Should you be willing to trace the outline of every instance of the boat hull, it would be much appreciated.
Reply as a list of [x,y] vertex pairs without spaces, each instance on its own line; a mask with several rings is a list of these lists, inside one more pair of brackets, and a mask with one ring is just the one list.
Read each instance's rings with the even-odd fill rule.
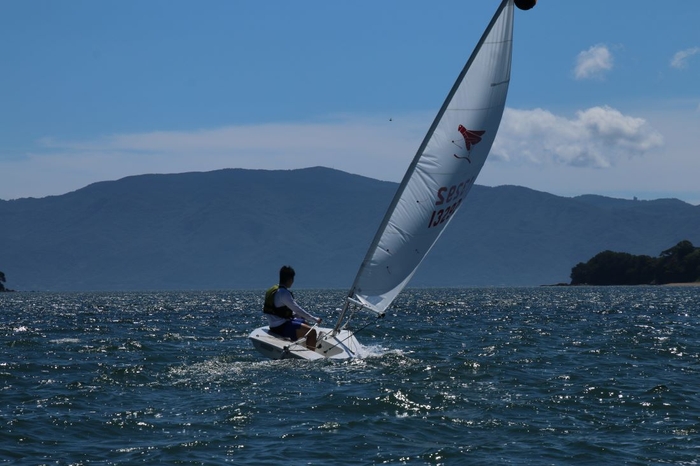
[[348,359],[362,357],[362,347],[350,331],[343,330],[333,335],[331,328],[316,328],[317,334],[321,337],[317,338],[317,349],[313,351],[306,348],[304,342],[295,343],[288,339],[280,337],[269,331],[269,327],[265,326],[254,330],[249,337],[255,348],[263,355],[272,359],[287,359],[292,358],[310,360],[335,359]]

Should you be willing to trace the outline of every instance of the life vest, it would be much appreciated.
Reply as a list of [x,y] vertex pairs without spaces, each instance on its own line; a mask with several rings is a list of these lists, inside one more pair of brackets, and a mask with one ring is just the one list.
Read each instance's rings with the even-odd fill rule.
[[274,303],[274,297],[276,293],[279,289],[281,285],[275,285],[267,290],[265,294],[265,298],[264,302],[263,311],[266,314],[270,314],[275,315],[282,318],[289,319],[293,318],[293,310],[286,306],[276,307]]

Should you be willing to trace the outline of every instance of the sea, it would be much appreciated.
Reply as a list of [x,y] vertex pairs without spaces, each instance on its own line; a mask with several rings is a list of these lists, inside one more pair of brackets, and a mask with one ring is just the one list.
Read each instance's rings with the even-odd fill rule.
[[[348,465],[427,465],[698,464],[700,460],[700,287],[574,287],[405,289],[383,319],[360,314],[353,324],[366,351],[364,358],[341,361],[267,360],[256,351],[247,336],[262,323],[262,291],[54,293],[26,292],[0,293],[0,464],[54,465],[125,464]],[[332,324],[347,291],[343,290],[300,290],[295,291],[298,303]]]

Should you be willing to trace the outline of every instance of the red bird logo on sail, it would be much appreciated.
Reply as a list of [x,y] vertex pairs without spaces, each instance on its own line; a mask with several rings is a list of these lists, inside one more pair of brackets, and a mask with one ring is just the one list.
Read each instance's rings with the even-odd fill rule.
[[458,130],[464,138],[467,150],[471,151],[471,146],[478,143],[482,140],[481,136],[486,132],[483,130],[478,131],[472,130],[468,130],[463,126],[459,124]]
[[[458,130],[462,135],[464,139],[467,152],[468,152],[467,156],[461,157],[456,154],[453,154],[455,158],[462,159],[466,159],[470,164],[471,162],[469,156],[472,146],[480,142],[485,132],[484,130],[469,130],[464,127],[461,123],[458,127]],[[456,145],[461,148],[453,139],[452,143]]]

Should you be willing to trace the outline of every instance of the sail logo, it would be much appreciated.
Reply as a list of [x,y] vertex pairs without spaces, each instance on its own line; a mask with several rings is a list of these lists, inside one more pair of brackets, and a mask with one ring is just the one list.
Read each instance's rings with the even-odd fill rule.
[[[483,136],[485,132],[484,130],[469,130],[464,127],[461,123],[458,127],[458,130],[461,134],[463,136],[467,153],[466,156],[458,156],[457,154],[453,154],[455,158],[461,159],[465,159],[471,164],[470,153],[473,145],[477,144],[481,141]],[[454,140],[451,142],[461,149],[465,150],[461,145],[457,143]]]

